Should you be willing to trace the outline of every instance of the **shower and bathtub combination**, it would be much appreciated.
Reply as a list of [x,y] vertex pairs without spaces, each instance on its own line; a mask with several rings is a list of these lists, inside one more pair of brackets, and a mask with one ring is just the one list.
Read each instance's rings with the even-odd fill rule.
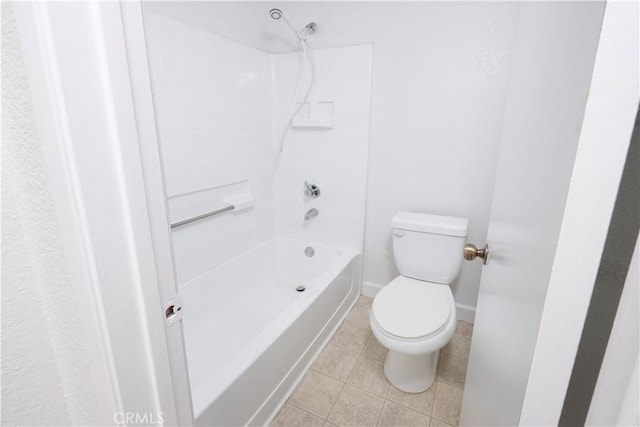
[[176,269],[183,306],[183,327],[193,406],[197,425],[258,425],[268,423],[357,300],[361,285],[370,101],[371,45],[311,49],[313,35],[322,28],[321,22],[295,27],[284,9],[265,8],[262,25],[285,48],[266,51],[221,36],[190,23],[181,5],[161,2],[145,4],[144,14],[159,137],[163,161]]

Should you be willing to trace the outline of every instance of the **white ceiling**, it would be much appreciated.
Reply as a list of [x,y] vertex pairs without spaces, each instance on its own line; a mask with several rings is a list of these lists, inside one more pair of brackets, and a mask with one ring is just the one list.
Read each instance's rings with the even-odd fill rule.
[[428,37],[430,27],[439,26],[456,17],[456,10],[463,8],[480,8],[495,7],[495,3],[483,2],[398,2],[361,2],[263,1],[246,2],[242,1],[144,1],[143,7],[245,44],[272,53],[287,52],[299,49],[296,38],[283,20],[272,20],[269,15],[270,8],[279,8],[296,29],[301,28],[310,22],[317,23],[317,31],[309,40],[310,46],[318,48],[371,43],[389,31],[395,34],[403,33],[408,37]]

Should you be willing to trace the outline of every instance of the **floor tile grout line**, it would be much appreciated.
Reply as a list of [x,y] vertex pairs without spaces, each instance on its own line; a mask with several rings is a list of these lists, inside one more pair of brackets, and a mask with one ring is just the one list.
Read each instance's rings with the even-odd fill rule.
[[381,360],[367,355],[363,353],[361,355],[364,357],[368,358],[368,359],[384,363],[384,360]]
[[[358,361],[356,361],[349,374],[345,380],[344,379],[345,384],[349,384],[349,385],[373,395],[385,399],[388,394],[389,389],[388,388],[385,394],[385,396],[381,396],[373,392],[355,384],[347,382],[356,366]],[[388,386],[391,386],[390,382]],[[386,376],[385,379],[386,381]]]
[[463,359],[468,360],[468,356],[466,356],[450,352],[441,350],[441,353],[457,357]]
[[379,398],[386,400],[388,400],[386,397],[382,396],[379,395],[373,392],[362,387],[351,383],[346,382],[344,383],[355,388],[359,390],[367,393]]
[[[401,402],[399,402],[390,398],[386,396],[385,400],[389,401],[390,402],[404,407],[405,408],[409,409],[424,415],[431,417],[431,413],[433,412],[433,403],[432,406],[430,413],[424,412]],[[435,388],[434,390],[434,402],[435,400]],[[434,380],[434,385],[431,387],[435,387],[435,382]],[[390,394],[388,393],[387,392],[387,396]]]
[[[413,412],[415,412],[421,415],[428,416],[426,417],[432,418],[432,417],[431,413],[427,413],[414,408],[400,402],[398,402],[388,398],[386,398],[385,401],[395,405],[400,406]],[[433,412],[433,407],[432,410]]]
[[324,420],[326,422],[330,422],[328,419],[343,392],[346,385],[346,382],[342,382],[342,386],[340,391],[337,396],[336,399],[331,406],[331,407]]
[[385,399],[384,398],[383,404],[379,411],[378,416],[377,414],[376,420],[374,425],[377,426],[379,425],[380,419],[385,408],[386,404],[388,401]]
[[431,416],[432,420],[435,420],[448,425],[452,425],[450,423],[439,418]]
[[321,416],[309,411],[309,410],[295,404],[291,402],[286,401],[281,407],[279,412],[281,411],[284,406],[288,404],[289,405],[306,413],[313,416],[313,417],[321,419],[326,422],[326,419],[322,417]]
[[311,367],[309,369],[319,374],[323,375],[340,382],[346,382],[346,380],[351,373],[355,366],[355,363],[354,365],[349,371],[349,372],[345,378],[346,379],[337,378],[337,377],[327,373],[318,370],[318,369]]
[[432,419],[434,418],[434,414],[436,405],[436,401],[438,389],[438,385],[439,383],[437,379],[437,377],[434,381],[434,390],[433,405],[432,403],[430,414],[429,414]]
[[464,390],[464,385],[461,386],[453,383],[452,382],[441,377],[437,377],[436,380],[436,381],[441,382],[458,389]]
[[324,418],[319,415],[309,411],[309,410],[302,407],[298,405],[291,402],[287,402],[280,408],[280,412],[285,405],[289,405],[295,408],[313,416],[321,419],[324,421]]
[[[459,425],[459,419],[457,424],[455,423],[451,423],[435,416],[435,414],[434,416],[436,404],[435,406],[435,401],[437,394],[437,388],[436,388],[434,396],[434,404],[432,408],[432,413],[431,417],[448,425]],[[450,384],[446,382],[438,381],[436,381],[436,387],[438,387],[440,383],[443,383],[447,385],[461,390],[464,391],[464,389]],[[458,416],[459,418],[459,413],[461,408],[458,408]]]
[[[384,408],[384,404],[387,400],[386,398],[371,392],[365,389],[353,384],[347,383],[345,381],[344,385],[346,388],[346,384],[347,385],[372,396],[379,399],[383,400],[383,408],[382,407],[375,422],[374,426],[377,426],[378,420],[382,412],[382,409]],[[339,393],[342,394],[342,391]],[[343,389],[344,391],[344,386]],[[337,404],[337,399],[336,402]],[[335,402],[334,405],[335,407]],[[333,406],[332,409],[333,411]]]
[[350,377],[354,370],[357,364],[361,354],[358,354],[358,356],[356,359],[356,360],[343,381],[346,384],[349,377]]
[[468,351],[467,354],[466,352],[467,356],[461,354],[457,354],[447,350],[446,351],[444,347],[440,350],[443,353],[447,354],[452,355],[466,359],[468,359]]
[[[345,383],[343,380],[339,380],[332,377],[323,373],[316,371],[310,368],[309,370],[313,370],[316,374],[327,377],[342,384],[340,391],[338,392],[338,396],[332,405],[326,417],[323,417],[310,411],[310,410],[302,407],[291,402],[289,397],[286,402],[285,400],[285,404],[290,404],[295,407],[313,415],[326,421],[328,416],[329,416],[330,412],[333,408],[344,387]],[[295,393],[302,382],[301,381],[293,392],[291,396]],[[307,374],[302,379],[306,378]]]

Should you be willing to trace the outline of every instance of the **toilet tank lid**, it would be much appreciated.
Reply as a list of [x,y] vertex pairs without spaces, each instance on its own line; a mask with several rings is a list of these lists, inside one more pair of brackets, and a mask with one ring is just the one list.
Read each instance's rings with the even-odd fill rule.
[[456,217],[435,215],[422,213],[408,212],[401,211],[395,214],[392,220],[392,228],[396,229],[445,235],[454,236],[467,236],[468,219]]

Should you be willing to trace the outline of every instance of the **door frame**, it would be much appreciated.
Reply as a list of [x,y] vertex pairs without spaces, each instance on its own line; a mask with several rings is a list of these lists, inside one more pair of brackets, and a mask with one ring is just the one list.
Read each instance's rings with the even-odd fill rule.
[[103,398],[98,420],[105,425],[137,423],[172,425],[193,425],[193,418],[181,323],[165,321],[165,310],[169,300],[177,294],[167,210],[145,44],[141,2],[14,2],[15,14],[55,208],[74,291],[72,297],[80,309],[91,352],[92,382]]
[[559,420],[603,251],[640,101],[638,28],[640,7],[637,2],[608,1],[606,5],[587,102],[562,223],[521,413],[520,425],[557,425]]

